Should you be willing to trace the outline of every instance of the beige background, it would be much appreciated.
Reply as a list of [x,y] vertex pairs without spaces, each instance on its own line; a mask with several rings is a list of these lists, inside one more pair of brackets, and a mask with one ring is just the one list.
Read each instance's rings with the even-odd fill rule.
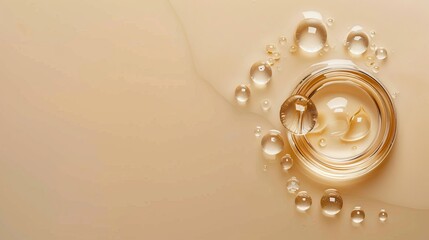
[[[300,239],[428,239],[429,193],[426,154],[428,131],[425,127],[429,100],[426,67],[429,16],[425,13],[429,6],[423,1],[376,2],[372,1],[178,1],[28,1],[0,1],[0,135],[0,239]],[[348,28],[356,24],[378,31],[375,41],[389,50],[389,60],[378,75],[391,92],[400,92],[395,102],[398,110],[399,136],[393,152],[380,169],[363,181],[351,186],[340,186],[345,203],[342,213],[335,218],[325,218],[320,212],[319,200],[325,186],[302,174],[297,166],[290,174],[281,173],[278,162],[264,160],[253,131],[257,124],[265,129],[280,128],[277,118],[278,107],[298,80],[299,74],[312,63],[331,58],[346,58],[340,44]],[[254,93],[249,106],[245,108],[235,106],[232,93],[236,85],[247,81],[248,68],[254,61],[266,57],[263,50],[267,43],[275,42],[281,34],[291,39],[302,10],[319,10],[324,16],[335,18],[335,24],[329,31],[329,40],[334,49],[321,58],[311,59],[291,56],[286,50],[269,89]],[[293,174],[301,179],[301,188],[309,191],[313,198],[313,207],[305,215],[294,210],[293,196],[285,191],[285,182]],[[355,205],[361,205],[368,215],[361,227],[350,224],[349,213]],[[259,110],[259,101],[266,97],[272,98],[273,108],[268,114]],[[386,208],[390,219],[384,224],[378,223],[377,216],[379,208]],[[364,67],[362,60],[355,59],[356,63]]]

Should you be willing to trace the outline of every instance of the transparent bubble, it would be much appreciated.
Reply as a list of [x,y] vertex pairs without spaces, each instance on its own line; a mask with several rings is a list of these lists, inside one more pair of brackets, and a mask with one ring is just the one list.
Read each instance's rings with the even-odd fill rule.
[[290,154],[287,154],[285,155],[281,158],[280,163],[282,167],[282,168],[284,171],[288,171],[293,165],[293,159]]
[[268,99],[264,99],[261,103],[261,107],[263,111],[269,111],[271,107],[271,101]]
[[313,102],[309,99],[303,96],[299,95],[293,95],[284,102],[281,107],[280,112],[280,119],[284,127],[289,131],[294,134],[301,135],[305,134],[309,132],[313,129],[316,124],[318,113],[316,108]]
[[372,30],[371,32],[370,30],[370,37],[373,38],[376,36],[376,31]]
[[265,62],[257,62],[252,65],[252,66],[250,70],[250,77],[251,79],[256,85],[261,86],[265,86],[271,80],[272,74],[272,70],[270,64],[269,64]]
[[332,18],[328,18],[327,20],[327,24],[328,26],[332,26],[334,23],[334,19]]
[[320,19],[312,18],[304,18],[299,24],[296,30],[295,35],[295,41],[299,48],[305,52],[310,53],[317,53],[323,48],[327,41],[327,31],[325,26]]
[[272,58],[275,60],[279,60],[281,58],[281,54],[278,52],[273,52],[272,54]]
[[387,57],[387,50],[384,48],[380,47],[376,49],[375,54],[376,58],[379,60],[385,60]]
[[380,71],[380,67],[377,65],[373,65],[372,70],[374,73],[378,73]]
[[261,144],[263,152],[268,155],[275,155],[283,151],[284,147],[284,142],[282,137],[281,136],[279,131],[275,130],[271,130],[266,134],[264,135],[261,141]]
[[292,45],[291,47],[290,45],[289,52],[291,53],[295,53],[297,50],[297,46],[296,45]]
[[272,53],[276,51],[276,47],[272,44],[268,44],[270,45],[266,45],[266,49],[267,53]]
[[279,44],[283,46],[287,44],[287,38],[283,36],[282,36],[280,37],[279,38]]
[[360,208],[362,207],[355,207],[353,211],[351,213],[351,220],[355,223],[360,223],[364,221],[365,217],[365,212]]
[[379,220],[382,222],[383,222],[387,221],[388,215],[386,211],[384,210],[386,209],[381,209],[378,215]]
[[322,146],[322,148],[327,146],[326,139],[322,138],[318,141],[320,142],[318,143],[321,148]]
[[322,210],[324,214],[329,216],[333,216],[337,214],[341,211],[343,204],[343,200],[341,196],[337,190],[335,189],[326,189],[320,201]]
[[275,59],[273,58],[268,58],[266,62],[267,63],[271,66],[275,64]]
[[254,131],[254,133],[256,137],[260,137],[262,134],[262,127],[258,126],[257,125]]
[[349,33],[346,40],[346,47],[349,53],[353,55],[361,55],[367,51],[369,44],[369,39],[368,35],[364,32],[363,32],[361,27],[360,26],[356,26],[352,28],[352,29]]
[[348,142],[360,140],[364,138],[369,134],[371,126],[371,121],[370,117],[366,112],[363,107],[359,107],[361,108],[351,117],[350,122],[349,129],[341,139],[344,141],[348,141]]
[[235,90],[235,97],[238,103],[243,104],[244,104],[249,100],[250,96],[250,90],[246,85],[242,84],[238,86],[237,86]]
[[295,177],[291,177],[287,182],[287,188],[288,192],[294,194],[292,193],[296,193],[299,189],[300,188],[298,179]]
[[306,211],[311,207],[312,203],[312,199],[310,195],[305,191],[301,191],[296,195],[295,199],[295,203],[296,207],[299,211]]

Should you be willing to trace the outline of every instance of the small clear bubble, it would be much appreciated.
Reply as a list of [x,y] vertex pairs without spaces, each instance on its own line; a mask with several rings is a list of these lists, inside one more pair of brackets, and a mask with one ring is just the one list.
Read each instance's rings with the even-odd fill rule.
[[312,199],[310,195],[305,191],[301,191],[296,195],[295,199],[295,203],[297,210],[302,211],[302,212],[306,211],[311,208],[312,203]]
[[285,46],[287,43],[287,38],[285,36],[281,36],[280,38],[279,36],[279,44],[283,46]]
[[386,211],[384,210],[386,209],[381,209],[379,213],[378,217],[381,222],[383,222],[387,221],[388,217],[388,215]]
[[282,136],[281,136],[279,131],[275,130],[271,130],[266,134],[264,135],[261,141],[261,144],[263,152],[268,155],[276,155],[284,150],[284,142]]
[[275,59],[271,58],[268,58],[266,62],[271,66],[275,64]]
[[327,41],[327,29],[323,23],[320,19],[312,18],[304,18],[299,24],[296,30],[295,35],[295,42],[303,52],[309,53],[316,53],[320,51],[324,46]]
[[370,46],[370,50],[372,51],[376,51],[377,47],[375,43],[372,43]]
[[289,52],[292,53],[296,53],[297,51],[297,46],[295,45],[291,45],[289,49]]
[[325,44],[323,50],[324,52],[328,52],[330,49],[330,45],[329,44]]
[[355,223],[359,223],[363,222],[365,218],[365,214],[364,210],[360,209],[362,208],[358,206],[356,207],[355,207],[353,211],[351,213],[351,220]]
[[244,104],[249,100],[250,96],[250,90],[246,85],[242,84],[238,86],[237,86],[235,90],[235,97],[238,103],[240,104]]
[[322,138],[320,139],[318,145],[319,143],[319,146],[323,148],[327,146],[326,139]]
[[387,50],[384,48],[380,47],[376,49],[375,54],[376,58],[379,60],[385,60],[387,57]]
[[343,200],[339,192],[335,189],[326,189],[320,201],[322,210],[324,214],[329,216],[333,216],[337,214],[341,211],[343,204]]
[[378,73],[380,69],[381,68],[377,65],[374,65],[372,69],[372,70],[374,73]]
[[268,165],[264,165],[263,171],[267,171],[268,169]]
[[272,70],[271,65],[265,62],[257,62],[252,65],[252,66],[250,70],[250,77],[253,82],[257,85],[260,86],[264,86],[268,84],[271,79],[272,75]]
[[271,101],[268,99],[264,99],[263,101],[262,99],[261,106],[262,110],[265,111],[269,111],[271,108]]
[[288,192],[293,194],[297,192],[299,189],[300,188],[298,179],[295,177],[291,177],[287,182],[287,188]]
[[353,55],[358,56],[363,54],[367,51],[369,44],[369,39],[368,35],[364,32],[363,33],[362,27],[358,26],[356,26],[352,28],[347,37],[345,46],[350,54]]
[[371,31],[370,32],[370,37],[373,38],[376,36],[376,32],[377,31],[373,30]]
[[281,165],[283,170],[286,172],[293,166],[293,159],[290,154],[286,154],[281,158],[280,163]]
[[280,60],[281,56],[282,55],[278,52],[273,52],[272,54],[272,58],[275,60]]
[[334,23],[334,19],[332,18],[328,18],[327,20],[327,24],[328,26],[332,26]]
[[257,125],[254,131],[254,135],[257,137],[260,137],[262,134],[262,127],[258,126]]
[[268,44],[267,46],[266,44],[266,52],[268,53],[272,53],[276,51],[276,47],[272,44]]

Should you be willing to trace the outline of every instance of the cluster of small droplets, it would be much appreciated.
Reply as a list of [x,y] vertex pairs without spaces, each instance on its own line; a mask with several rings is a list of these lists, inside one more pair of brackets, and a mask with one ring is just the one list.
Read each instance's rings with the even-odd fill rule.
[[354,26],[350,31],[346,39],[345,46],[347,51],[351,56],[356,57],[365,56],[365,60],[366,64],[374,73],[379,73],[381,64],[387,59],[387,51],[384,47],[379,47],[373,42],[376,35],[376,33],[374,30],[370,31],[369,36],[365,32],[361,26]]
[[[320,19],[306,18],[300,24],[295,35],[295,42],[289,46],[289,52],[293,54],[299,50],[308,53],[318,53],[322,55],[330,50],[331,46],[327,42],[327,35],[325,26]],[[375,38],[376,31],[370,31],[369,36],[364,32],[360,26],[354,26],[347,37],[345,46],[349,54],[353,56],[365,57],[367,66],[371,68],[374,73],[380,71],[380,64],[387,59],[387,50],[372,43],[372,39]],[[282,58],[280,52],[274,44],[269,44],[264,48],[269,57],[266,61],[255,62],[252,66],[250,72],[250,78],[256,86],[266,86],[271,79],[272,75],[272,71],[271,67]],[[341,211],[343,204],[343,200],[339,192],[335,189],[327,189],[320,201],[323,214],[330,216],[334,216]],[[300,211],[305,212],[312,206],[312,197],[305,191],[298,192],[300,188],[300,182],[296,177],[292,177],[286,182],[286,187],[289,193],[296,194],[295,199],[296,208]],[[283,138],[277,130],[270,130],[261,140],[262,151],[268,155],[276,155],[283,152],[284,146]],[[250,97],[250,89],[247,85],[241,84],[236,88],[235,94],[237,102],[241,104],[247,103]],[[365,218],[365,211],[360,207],[355,207],[351,212],[351,221],[357,224],[363,222]],[[286,173],[293,165],[293,160],[290,154],[285,154],[280,160],[281,167]],[[265,99],[261,101],[261,109],[264,111],[269,111],[271,107],[271,103],[269,99]],[[385,222],[388,216],[385,210],[381,209],[378,215],[379,221]],[[287,46],[287,37],[281,36],[278,40],[279,45],[284,47]],[[262,136],[262,128],[258,125],[254,130],[254,134],[257,138]],[[326,147],[327,143],[325,138],[319,139],[319,147]],[[335,23],[333,18],[326,19],[326,24],[329,28]],[[269,165],[264,165],[264,171],[267,171]],[[395,98],[398,93],[394,92],[391,97]],[[351,148],[356,151],[356,145]],[[317,29],[313,33],[313,29]]]
[[[276,62],[280,60],[281,56],[281,55],[277,48],[274,44],[269,44],[265,46],[266,53],[267,53],[269,57],[266,62],[271,66],[275,64]],[[283,36],[284,40],[282,40],[282,36],[279,40],[279,43],[282,44],[283,44],[283,41],[286,41],[286,37],[285,39]],[[284,44],[286,44],[285,42]]]

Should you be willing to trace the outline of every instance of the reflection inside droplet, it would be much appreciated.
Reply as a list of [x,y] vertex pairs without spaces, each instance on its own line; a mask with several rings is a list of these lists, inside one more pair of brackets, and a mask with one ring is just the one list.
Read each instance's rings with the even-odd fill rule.
[[363,108],[364,107],[360,107],[360,109],[351,117],[348,131],[345,134],[341,139],[344,141],[356,141],[362,139],[367,136],[370,130],[371,126],[371,120],[369,116]]
[[293,95],[284,102],[281,107],[280,114],[280,118],[283,125],[289,131],[294,134],[302,135],[307,133],[313,129],[316,123],[318,114],[315,106],[311,100],[303,96],[297,95]]

